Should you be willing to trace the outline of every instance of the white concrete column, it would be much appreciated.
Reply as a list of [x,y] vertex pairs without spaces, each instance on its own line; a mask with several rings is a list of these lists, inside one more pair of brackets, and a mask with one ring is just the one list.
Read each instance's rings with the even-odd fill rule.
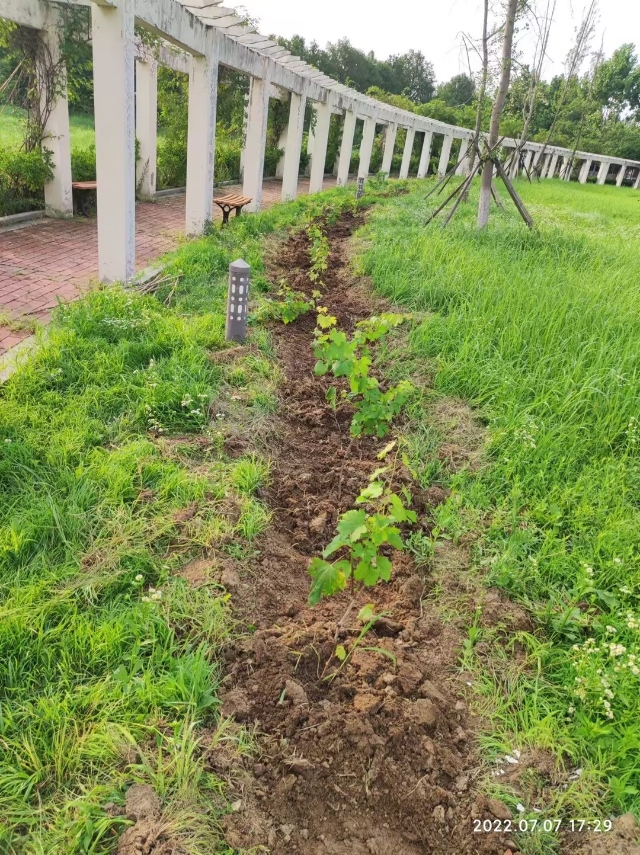
[[[536,170],[539,165],[541,157],[542,150],[538,150],[534,152],[533,161],[531,166],[532,170]],[[542,168],[540,172],[540,177],[542,177]]]
[[551,157],[551,158],[546,178],[551,178],[555,177],[555,174],[559,156],[556,152]]
[[526,152],[524,163],[523,171],[525,175],[529,173],[531,169],[531,164],[534,153],[533,150],[528,149]]
[[446,174],[448,170],[448,165],[453,138],[453,135],[444,135],[438,169],[438,177],[443,178]]
[[456,175],[460,176],[464,176],[468,175],[469,167],[469,161],[467,153],[469,142],[467,138],[463,137],[460,142],[460,149],[458,155],[458,165],[456,169]]
[[283,135],[284,139],[282,146],[285,152],[281,160],[282,166],[282,201],[292,200],[296,198],[300,163],[306,101],[306,92],[300,95],[291,92],[289,119],[286,131]]
[[621,187],[625,176],[627,167],[623,164],[620,168],[617,176],[616,183],[616,187]]
[[381,171],[389,175],[391,171],[394,151],[397,133],[397,123],[390,122],[386,127],[385,132],[385,136],[383,156]]
[[358,173],[358,177],[367,177],[369,173],[373,144],[375,138],[376,122],[373,118],[367,117],[364,121],[363,134],[360,149],[360,155]]
[[246,206],[246,210],[256,212],[260,210],[262,199],[262,191],[268,112],[270,81],[265,73],[265,77],[261,78],[256,77],[252,78],[248,108],[244,163],[243,186],[243,194],[252,198],[252,202]]
[[420,179],[425,178],[428,172],[431,152],[433,133],[432,131],[425,131],[424,134],[423,142],[419,164],[417,177]]
[[325,103],[320,103],[316,104],[315,109],[316,116],[314,145],[311,163],[309,193],[321,192],[323,187],[323,181],[329,134],[331,115],[331,104],[329,100]]
[[202,234],[213,215],[213,195],[218,65],[217,57],[194,57],[190,60],[187,153],[186,222],[186,234],[191,235]]
[[638,190],[640,187],[640,170],[633,185],[633,190]]
[[409,175],[411,158],[415,139],[415,128],[408,128],[406,132],[406,136],[399,177],[402,179],[407,179]]
[[102,6],[95,3],[91,5],[97,181],[97,198],[99,277],[104,282],[130,279],[135,272],[135,138],[134,93],[134,0],[118,0],[118,6]]
[[583,164],[580,170],[578,179],[579,183],[583,184],[587,183],[588,178],[592,162],[592,159],[586,159]]
[[559,172],[559,176],[561,180],[565,181],[569,181],[571,176],[571,156],[563,156]]
[[345,110],[342,137],[338,161],[337,186],[347,186],[349,175],[349,169],[352,152],[354,136],[357,118],[355,113],[348,110]]
[[155,195],[156,189],[157,155],[157,63],[154,58],[149,57],[143,61],[138,61],[136,65],[136,134],[139,144],[139,158],[136,164],[136,187],[141,199],[151,199]]
[[610,163],[605,161],[600,162],[600,166],[597,178],[597,184],[604,185],[610,168]]
[[[57,217],[70,217],[73,213],[70,137],[66,74],[66,69],[62,65],[59,69],[56,94],[44,129],[43,146],[52,153],[53,179],[44,186],[46,216]],[[62,35],[60,15],[55,6],[46,3],[47,25],[41,35],[49,51],[52,63],[57,66],[61,61],[60,40]],[[41,88],[46,91],[48,87],[45,85]]]
[[509,150],[509,153],[505,162],[505,168],[509,177],[512,179],[517,176],[517,166],[519,157],[519,153],[517,147],[512,148],[514,149]]

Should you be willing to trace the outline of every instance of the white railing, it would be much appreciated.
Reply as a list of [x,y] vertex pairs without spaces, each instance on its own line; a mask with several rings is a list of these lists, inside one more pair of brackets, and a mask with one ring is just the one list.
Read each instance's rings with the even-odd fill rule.
[[[140,141],[140,156],[137,180],[143,196],[152,197],[155,192],[157,62],[189,73],[189,104],[185,232],[198,235],[212,218],[218,68],[221,64],[251,77],[243,154],[243,193],[253,199],[250,209],[260,210],[269,97],[289,97],[289,124],[280,142],[285,152],[280,168],[283,200],[296,196],[306,101],[312,101],[316,113],[310,176],[310,193],[322,190],[331,114],[344,115],[336,183],[347,184],[357,120],[364,122],[357,177],[368,175],[377,125],[386,125],[382,170],[389,172],[398,127],[408,129],[399,177],[408,177],[416,134],[423,135],[417,177],[427,174],[434,134],[443,136],[438,174],[446,173],[454,142],[459,139],[457,174],[467,174],[467,150],[473,131],[400,110],[338,83],[244,23],[233,10],[221,6],[222,0],[63,0],[91,7],[98,194],[99,275],[102,281],[127,280],[135,270],[135,137]],[[541,177],[571,180],[575,163],[580,162],[578,181],[585,183],[593,165],[599,164],[597,183],[604,184],[614,166],[618,187],[630,174],[636,189],[640,184],[640,162],[505,138],[501,144],[520,153],[510,163],[511,176],[537,165]],[[60,94],[47,125],[47,146],[53,150],[54,178],[45,188],[45,203],[49,215],[70,216],[72,209],[68,107],[65,93]],[[59,4],[43,0],[0,0],[0,17],[44,31],[53,55],[58,47]],[[165,40],[156,52],[136,46],[134,23],[151,31]],[[136,90],[134,94],[134,65],[137,61]]]

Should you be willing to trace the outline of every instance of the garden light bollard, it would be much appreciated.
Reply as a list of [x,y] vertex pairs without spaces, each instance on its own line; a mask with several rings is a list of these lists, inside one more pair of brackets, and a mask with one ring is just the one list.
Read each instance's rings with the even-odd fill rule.
[[357,193],[356,198],[359,199],[364,195],[364,189],[365,177],[359,177],[357,183]]
[[250,266],[242,258],[230,263],[226,326],[226,340],[240,342],[245,339],[250,273]]

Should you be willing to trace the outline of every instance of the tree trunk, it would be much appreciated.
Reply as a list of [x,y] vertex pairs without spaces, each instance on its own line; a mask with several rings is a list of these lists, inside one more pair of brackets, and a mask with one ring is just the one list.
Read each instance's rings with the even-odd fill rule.
[[[500,81],[491,116],[488,145],[492,151],[496,145],[499,137],[500,121],[509,87],[512,61],[512,50],[515,21],[518,4],[518,0],[508,0],[502,56]],[[490,160],[483,164],[480,198],[477,224],[479,229],[483,228],[488,224],[493,176],[493,165]]]
[[[482,110],[486,93],[488,74],[488,24],[489,0],[484,0],[483,32],[482,39],[482,43],[483,61],[481,83],[478,97],[475,128],[469,163],[469,174],[473,174],[475,165],[476,152],[479,148],[482,118]],[[466,202],[469,193],[470,181],[462,193],[462,199]]]

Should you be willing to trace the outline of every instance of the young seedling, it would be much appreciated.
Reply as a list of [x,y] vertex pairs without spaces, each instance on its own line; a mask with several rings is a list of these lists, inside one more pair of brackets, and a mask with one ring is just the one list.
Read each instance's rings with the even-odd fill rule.
[[[322,679],[326,679],[330,680],[336,677],[346,666],[353,655],[360,646],[367,635],[380,618],[384,617],[387,613],[383,612],[376,615],[373,604],[369,603],[362,608],[358,614],[358,621],[363,625],[357,637],[347,650],[343,644],[338,644],[335,649],[334,655],[340,663],[337,670],[328,676],[324,676],[332,659],[328,661],[322,674]],[[396,657],[389,651],[377,646],[372,646],[368,645],[361,648],[366,651],[376,652],[392,660],[394,667],[397,661]]]
[[[342,394],[357,408],[350,428],[352,436],[369,435],[385,436],[394,417],[399,413],[413,388],[409,381],[403,381],[384,392],[380,389],[378,380],[368,374],[373,360],[369,345],[385,336],[388,332],[406,319],[404,314],[384,313],[360,322],[351,338],[337,328],[337,319],[329,315],[325,307],[318,307],[317,327],[315,331],[314,353],[317,359],[315,370],[316,376],[322,376],[330,372],[336,377],[346,377],[349,383],[349,391]],[[334,386],[327,391],[327,399],[332,406],[336,407],[337,393]]]
[[[309,572],[313,580],[309,597],[310,606],[317,604],[323,596],[329,596],[343,590],[350,581],[352,596],[355,591],[355,584],[359,582],[366,586],[375,586],[380,580],[389,581],[392,569],[392,561],[380,551],[386,546],[403,551],[404,545],[398,525],[416,522],[416,513],[405,506],[404,502],[410,503],[411,497],[405,487],[401,489],[402,499],[382,477],[392,468],[384,465],[373,472],[368,483],[355,501],[360,506],[341,515],[337,525],[337,534],[323,551],[322,558],[313,558],[309,565]],[[345,557],[333,561],[326,560],[339,552]],[[392,442],[385,451],[394,446]]]

